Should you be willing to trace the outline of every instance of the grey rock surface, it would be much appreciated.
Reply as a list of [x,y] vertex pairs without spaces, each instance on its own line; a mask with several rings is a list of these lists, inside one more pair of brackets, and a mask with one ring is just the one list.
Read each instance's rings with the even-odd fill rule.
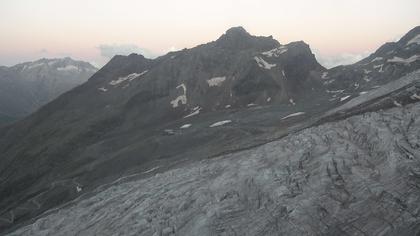
[[337,99],[357,93],[363,93],[372,89],[401,77],[419,69],[420,65],[420,44],[417,42],[420,34],[420,25],[411,30],[398,41],[386,43],[369,56],[354,64],[336,67],[329,70],[323,75],[324,83],[328,88],[332,95],[337,95]]
[[197,162],[140,180],[116,183],[103,190],[98,190],[91,196],[78,200],[64,208],[55,210],[37,220],[32,224],[16,231],[10,235],[418,235],[420,229],[420,102],[408,106],[351,117],[345,120],[306,129],[277,141],[252,149]]
[[62,58],[58,59],[41,59],[36,61],[23,63],[10,67],[0,67],[0,125],[22,118],[35,111],[42,106],[53,100],[63,93],[87,81],[97,70],[94,66],[86,62],[72,60],[71,58]]
[[[8,219],[11,211],[15,216],[12,221],[0,221],[0,231],[8,228],[77,197],[81,193],[75,190],[78,185],[83,185],[86,191],[122,176],[137,172],[150,167],[161,166],[168,168],[181,159],[198,160],[247,146],[256,144],[255,140],[259,134],[265,134],[278,125],[280,119],[305,107],[307,113],[325,110],[327,106],[318,110],[313,103],[320,101],[327,95],[320,82],[321,72],[325,70],[316,60],[307,44],[298,42],[282,45],[271,37],[253,36],[240,27],[229,30],[215,41],[189,49],[169,53],[153,60],[134,54],[127,56],[116,56],[85,83],[60,96],[27,118],[0,130],[0,218]],[[225,120],[235,120],[229,126],[210,128],[212,124]],[[281,121],[282,135],[286,134],[291,120]],[[179,129],[187,123],[194,124],[190,129]],[[34,201],[38,207],[32,207]]]
[[[252,36],[240,27],[229,30],[217,40],[194,48],[169,53],[153,60],[134,54],[127,56],[116,56],[85,83],[62,95],[27,118],[0,130],[0,232],[9,232],[48,211],[77,199],[88,197],[96,191],[112,184],[118,179],[143,179],[152,175],[191,165],[200,161],[243,150],[249,150],[309,127],[345,119],[351,116],[396,107],[403,107],[419,101],[420,89],[420,72],[409,72],[420,67],[415,60],[400,80],[400,74],[389,74],[386,80],[372,80],[367,91],[350,87],[335,92],[334,83],[328,84],[330,72],[319,65],[307,44],[298,42],[282,45],[271,37]],[[338,77],[340,87],[348,82],[344,77]],[[169,225],[161,230],[166,234],[171,232]]]

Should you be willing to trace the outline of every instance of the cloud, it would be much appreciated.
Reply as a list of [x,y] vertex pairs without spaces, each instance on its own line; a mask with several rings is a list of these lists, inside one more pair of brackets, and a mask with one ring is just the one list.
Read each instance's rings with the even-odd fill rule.
[[106,58],[109,59],[116,55],[128,55],[134,53],[140,54],[146,57],[147,58],[153,58],[157,56],[157,55],[147,49],[139,47],[139,46],[132,44],[111,44],[113,45],[107,44],[102,44],[97,47],[100,51],[101,56]]
[[181,49],[176,48],[178,47],[172,46],[166,50],[168,51],[166,52],[171,52],[178,51]]
[[39,50],[39,53],[42,54],[48,54],[49,53],[47,49],[43,48]]
[[324,55],[320,53],[315,50],[315,53],[316,57],[320,64],[329,69],[330,68],[341,65],[347,65],[352,64],[361,60],[365,58],[370,55],[370,52],[365,52],[357,54],[349,53],[343,53],[335,55]]

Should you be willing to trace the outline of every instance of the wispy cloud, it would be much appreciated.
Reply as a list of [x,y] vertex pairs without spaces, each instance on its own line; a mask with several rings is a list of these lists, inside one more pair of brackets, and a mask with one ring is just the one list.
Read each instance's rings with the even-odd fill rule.
[[39,50],[39,53],[42,54],[48,54],[49,52],[47,49],[43,48]]
[[140,47],[134,44],[104,44],[97,46],[100,51],[100,55],[105,58],[109,59],[116,55],[128,55],[134,53],[140,54],[148,58],[153,58],[157,56],[156,54],[147,49],[143,48]]

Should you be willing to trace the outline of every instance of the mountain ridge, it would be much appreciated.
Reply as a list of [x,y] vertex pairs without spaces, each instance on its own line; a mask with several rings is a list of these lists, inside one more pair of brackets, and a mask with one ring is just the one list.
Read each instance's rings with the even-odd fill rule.
[[[244,29],[235,28],[215,41],[192,48],[170,53],[152,60],[136,54],[125,56],[116,56],[85,83],[64,94],[25,119],[0,131],[0,179],[6,184],[0,188],[0,210],[0,218],[8,219],[10,212],[16,215],[19,222],[36,216],[47,210],[74,199],[83,193],[123,176],[154,170],[146,173],[169,170],[178,163],[197,161],[261,144],[316,124],[328,111],[341,106],[356,97],[361,96],[361,92],[374,93],[374,86],[380,86],[420,68],[416,63],[405,67],[397,66],[398,73],[386,73],[376,70],[376,77],[363,84],[356,85],[368,66],[356,64],[349,67],[327,70],[319,64],[307,44],[301,41],[282,45],[271,37],[250,36]],[[398,104],[404,105],[418,100],[409,98],[418,90],[411,84],[395,95],[392,86],[386,95],[389,99],[362,102],[376,110]],[[355,111],[345,109],[328,117],[340,119]],[[19,208],[34,201],[40,203],[40,208],[23,211]],[[231,41],[238,35],[246,38],[235,46]],[[417,55],[417,47],[415,46],[404,55]],[[1,229],[10,228],[13,224],[1,222]],[[52,184],[62,180],[62,185]],[[377,66],[376,60],[370,67]]]
[[72,60],[71,58],[53,59],[48,59],[44,58],[31,62],[20,63],[14,66],[0,68],[0,111],[4,116],[15,117],[15,119],[19,119],[31,113],[55,98],[59,95],[86,81],[90,76],[96,72],[96,68],[86,62]]

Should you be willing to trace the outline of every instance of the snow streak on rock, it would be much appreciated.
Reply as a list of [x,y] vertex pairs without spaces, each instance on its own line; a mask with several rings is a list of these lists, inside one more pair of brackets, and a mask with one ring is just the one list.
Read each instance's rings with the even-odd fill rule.
[[126,81],[131,81],[138,78],[143,75],[147,73],[149,71],[145,70],[147,71],[144,71],[140,73],[133,73],[128,75],[124,77],[120,77],[116,80],[112,80],[109,84],[114,86]]
[[278,57],[282,54],[288,51],[287,47],[285,46],[280,46],[280,47],[273,49],[272,50],[261,53],[263,55],[269,57]]
[[254,58],[257,63],[259,67],[269,70],[277,65],[275,64],[270,64],[263,59],[259,57],[254,57]]
[[225,121],[220,121],[212,124],[211,126],[210,124],[210,127],[214,127],[223,126],[224,125],[233,122],[230,120],[223,120]]

